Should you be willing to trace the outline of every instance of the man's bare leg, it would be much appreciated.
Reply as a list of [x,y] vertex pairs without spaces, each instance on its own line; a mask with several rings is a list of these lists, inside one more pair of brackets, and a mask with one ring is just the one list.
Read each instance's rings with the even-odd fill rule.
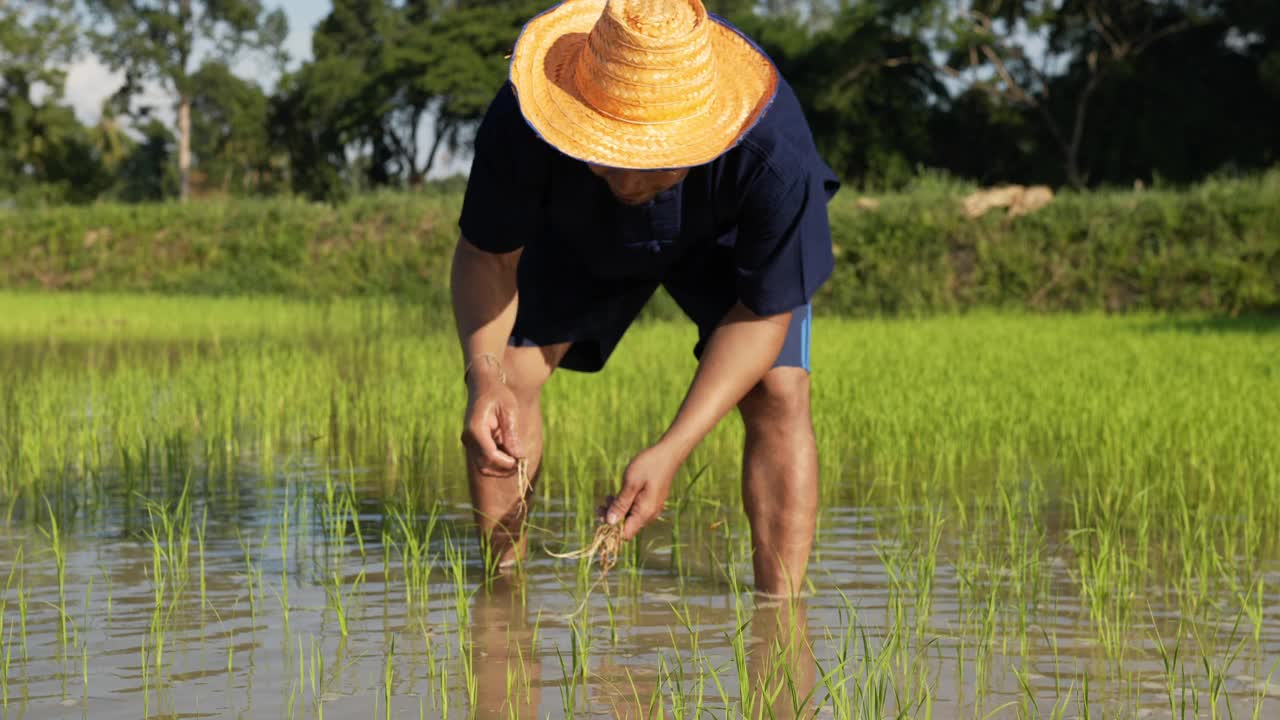
[[814,535],[818,505],[818,464],[816,444],[810,413],[809,375],[804,369],[793,367],[776,367],[769,371],[739,404],[746,431],[743,465],[743,486],[744,508],[751,524],[756,591],[767,595],[791,596],[801,594]]
[[[525,540],[522,534],[526,504],[522,502],[518,476],[515,471],[504,477],[481,475],[474,466],[468,466],[468,475],[471,498],[480,535],[488,559],[501,567],[512,565],[524,554]],[[540,403],[541,390],[568,348],[567,344],[544,347],[508,347],[504,356],[503,365],[508,385],[516,396],[519,406],[516,428],[524,451],[530,483],[535,482],[541,467],[543,436]]]

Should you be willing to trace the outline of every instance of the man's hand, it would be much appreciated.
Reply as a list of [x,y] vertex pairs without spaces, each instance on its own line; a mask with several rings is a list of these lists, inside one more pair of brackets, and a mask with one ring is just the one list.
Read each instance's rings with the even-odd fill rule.
[[611,524],[625,519],[622,535],[628,541],[661,511],[678,468],[698,444],[768,371],[784,345],[790,320],[789,312],[759,317],[739,302],[726,315],[709,340],[690,388],[675,420],[659,442],[636,456],[625,471],[622,487],[617,497],[609,500],[604,519]]
[[661,512],[682,459],[673,451],[660,443],[641,452],[630,463],[624,473],[621,490],[605,510],[605,521],[612,524],[625,519],[621,536],[626,540],[632,540],[639,531]]
[[462,437],[468,460],[482,475],[505,477],[515,471],[518,459],[524,455],[517,430],[518,402],[513,392],[495,376],[484,376],[476,379],[469,387],[469,399]]

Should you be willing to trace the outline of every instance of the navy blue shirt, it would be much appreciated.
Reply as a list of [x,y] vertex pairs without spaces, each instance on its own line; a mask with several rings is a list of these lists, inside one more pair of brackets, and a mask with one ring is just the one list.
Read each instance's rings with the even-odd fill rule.
[[615,198],[604,180],[593,174],[585,163],[562,154],[542,140],[523,119],[512,85],[505,85],[492,102],[477,132],[473,162],[459,225],[465,239],[484,251],[503,253],[542,243],[579,258],[579,266],[599,280],[665,280],[685,258],[712,244],[730,247],[737,299],[758,315],[774,315],[805,305],[830,276],[834,264],[826,204],[839,188],[839,180],[818,154],[797,98],[788,83],[780,81],[773,103],[738,145],[708,164],[693,167],[683,181],[642,206],[628,206]]

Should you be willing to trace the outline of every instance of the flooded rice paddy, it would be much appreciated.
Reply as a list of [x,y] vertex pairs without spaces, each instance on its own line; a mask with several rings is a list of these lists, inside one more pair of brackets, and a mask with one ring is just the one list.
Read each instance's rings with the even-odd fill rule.
[[531,558],[513,574],[487,579],[472,529],[457,438],[464,399],[452,336],[429,311],[374,303],[306,305],[275,301],[0,295],[0,508],[0,657],[5,718],[306,717],[937,717],[1280,717],[1280,327],[1266,321],[985,315],[912,321],[818,321],[815,334],[814,412],[822,462],[822,510],[807,596],[793,605],[752,596],[748,534],[737,485],[741,430],[732,418],[700,447],[677,480],[663,518],[629,546],[604,582],[595,567],[548,556],[586,543],[594,528],[594,508],[634,453],[663,429],[693,371],[692,329],[664,323],[637,327],[602,375],[556,377],[546,396],[548,455],[533,507]]

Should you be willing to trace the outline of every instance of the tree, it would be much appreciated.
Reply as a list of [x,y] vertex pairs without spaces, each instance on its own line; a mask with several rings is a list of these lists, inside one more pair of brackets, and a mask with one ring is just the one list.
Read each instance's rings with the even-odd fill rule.
[[1270,109],[1262,117],[1266,127],[1270,128],[1265,160],[1271,163],[1280,162],[1280,133],[1274,129],[1280,126],[1280,4],[1272,0],[1226,0],[1225,13],[1236,36],[1240,38],[1241,52],[1254,62],[1256,69],[1255,74],[1262,91],[1260,99],[1265,99],[1266,109],[1259,106],[1258,110]]
[[65,76],[64,66],[69,63],[77,51],[77,21],[74,0],[23,0],[15,3],[10,0],[0,0],[0,88],[7,90],[15,87],[28,89],[40,85],[57,97],[61,97]]
[[256,83],[236,76],[224,62],[208,61],[193,76],[194,91],[191,102],[194,118],[192,148],[196,163],[207,183],[226,192],[242,192],[272,188],[277,180],[272,165],[273,148],[268,127],[268,97]]
[[317,27],[313,40],[314,59],[286,78],[273,102],[273,133],[288,149],[294,188],[314,197],[334,198],[355,182],[375,187],[418,184],[430,173],[443,149],[455,149],[463,145],[506,76],[509,52],[524,22],[544,5],[537,0],[505,0],[498,2],[412,2],[398,7],[385,0],[335,0],[332,12]]
[[1091,176],[1082,159],[1093,100],[1105,81],[1130,67],[1161,41],[1213,21],[1215,15],[1207,0],[972,0],[946,18],[941,42],[950,59],[936,67],[954,80],[1035,113],[1058,151],[1066,180],[1075,187],[1084,187]]
[[777,16],[754,15],[736,18],[744,30],[761,44],[796,91],[825,160],[843,177],[883,186],[903,185],[927,156],[929,148],[929,121],[933,99],[945,94],[928,61],[928,49],[913,31],[931,19],[927,3],[903,0],[870,0],[845,7],[832,16],[824,29],[815,31],[794,12]]
[[[510,51],[525,21],[540,9],[539,3],[521,0],[516,2],[481,3],[442,14],[414,28],[402,49],[395,53],[391,84],[407,97],[415,100],[409,106],[422,112],[405,123],[410,142],[400,144],[413,183],[419,181],[432,170],[441,149],[456,151],[463,143],[469,129],[478,123],[506,76]],[[419,154],[417,128],[424,116],[430,116],[432,124],[432,143],[420,168],[415,161]]]
[[1001,98],[970,88],[935,105],[932,110],[929,133],[931,147],[926,164],[959,176],[987,184],[1015,182],[1028,184],[1042,181],[1046,167],[1051,169],[1059,165],[1053,152],[1045,153],[1037,119],[1023,109],[1006,102]]
[[272,137],[288,151],[291,187],[315,199],[339,199],[352,182],[348,150],[374,156],[379,160],[369,163],[367,182],[372,186],[390,183],[389,148],[382,131],[382,119],[392,109],[384,81],[389,61],[387,57],[402,18],[387,0],[335,0],[331,11],[316,28],[312,38],[313,59],[283,78],[272,102],[271,117]]
[[215,59],[228,63],[247,51],[264,53],[277,62],[283,62],[282,44],[287,33],[287,21],[282,10],[266,11],[261,0],[86,0],[96,17],[108,23],[108,30],[90,34],[96,52],[111,69],[123,72],[126,77],[126,93],[138,92],[146,82],[158,82],[174,100],[178,130],[178,159],[180,196],[186,200],[190,192],[191,148],[191,103],[196,91],[193,78],[197,49]]
[[164,124],[153,118],[138,129],[142,135],[142,141],[135,145],[119,166],[119,181],[116,187],[116,194],[121,199],[128,202],[159,201],[173,197],[179,190],[179,179],[176,175],[172,159],[174,151],[174,136]]
[[29,200],[82,202],[93,199],[110,181],[88,132],[63,101],[65,66],[77,53],[77,21],[72,0],[28,0],[16,6],[0,0],[0,189]]
[[[345,143],[353,117],[342,113],[343,98],[330,96],[318,97],[316,87],[325,87],[338,91],[344,85],[340,82],[327,83],[319,76],[322,70],[319,64],[313,62],[305,65],[296,72],[285,76],[271,102],[269,127],[273,143],[283,148],[288,156],[288,180],[291,190],[316,200],[338,200],[345,194],[347,161]],[[353,74],[350,81],[359,82],[359,76]]]

